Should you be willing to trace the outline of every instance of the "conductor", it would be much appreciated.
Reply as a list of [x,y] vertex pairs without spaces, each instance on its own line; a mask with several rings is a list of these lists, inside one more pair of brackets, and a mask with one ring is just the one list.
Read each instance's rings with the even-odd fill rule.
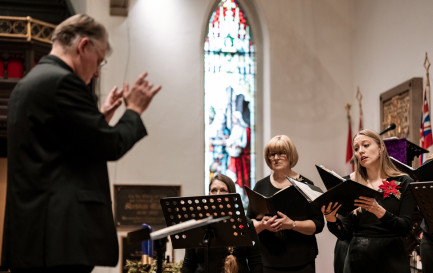
[[[146,80],[147,73],[141,74],[130,90],[126,83],[122,90],[113,89],[99,111],[95,97],[88,86],[92,79],[98,77],[106,55],[111,49],[105,27],[87,15],[76,15],[67,19],[55,28],[52,38],[53,45],[50,54],[42,59],[16,86],[12,93],[8,107],[8,180],[2,264],[13,272],[92,272],[94,265],[113,266],[117,264],[119,251],[116,231],[113,219],[107,165],[107,161],[120,159],[137,142],[147,134],[140,116],[148,107],[152,99],[162,87],[155,87]],[[122,97],[127,108],[115,126],[108,124],[114,113],[122,103]]]

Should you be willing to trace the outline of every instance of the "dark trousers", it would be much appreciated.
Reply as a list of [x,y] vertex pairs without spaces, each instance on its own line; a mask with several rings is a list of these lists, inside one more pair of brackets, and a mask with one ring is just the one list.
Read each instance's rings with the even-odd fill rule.
[[20,268],[11,269],[11,273],[90,273],[93,269],[95,267],[91,266],[72,265],[70,266],[60,266],[45,268],[34,268],[18,269]]
[[422,240],[420,246],[420,253],[421,257],[422,267],[424,273],[433,272],[433,234],[424,232]]

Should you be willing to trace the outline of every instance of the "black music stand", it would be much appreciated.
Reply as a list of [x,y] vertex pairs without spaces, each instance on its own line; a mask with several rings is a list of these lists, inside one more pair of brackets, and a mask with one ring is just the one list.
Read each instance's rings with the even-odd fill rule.
[[427,182],[415,182],[410,184],[411,189],[414,196],[417,202],[423,216],[427,224],[430,233],[433,233],[433,198],[432,200],[433,192],[433,181]]
[[167,238],[168,236],[180,233],[196,228],[204,226],[221,221],[229,219],[229,217],[223,217],[215,219],[211,216],[210,217],[199,220],[194,219],[174,225],[151,233],[149,237],[153,240],[156,251],[157,263],[157,273],[162,273],[162,265],[166,248]]
[[254,237],[249,227],[250,226],[245,215],[242,200],[239,194],[226,194],[222,195],[195,196],[187,197],[174,197],[164,198],[160,200],[166,222],[168,227],[194,219],[199,221],[209,217],[224,219],[222,221],[212,222],[203,226],[181,231],[174,235],[170,235],[172,243],[174,249],[187,248],[198,248],[202,247],[206,248],[205,253],[205,261],[207,272],[209,272],[208,253],[210,248],[234,246],[251,246],[256,242],[252,241]]

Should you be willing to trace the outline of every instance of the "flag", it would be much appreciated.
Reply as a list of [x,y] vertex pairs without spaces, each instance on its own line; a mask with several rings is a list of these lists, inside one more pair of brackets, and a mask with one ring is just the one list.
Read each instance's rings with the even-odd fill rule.
[[[424,98],[423,100],[422,113],[420,131],[420,146],[423,148],[428,150],[433,144],[431,125],[430,117],[429,112],[429,107],[427,99],[427,92],[429,88],[428,84],[424,93]],[[421,153],[420,158],[419,166],[420,165],[422,165],[423,161],[423,156]]]
[[351,120],[349,115],[348,120],[348,133],[347,138],[346,157],[346,170],[348,174],[352,172],[353,172],[353,165],[351,161],[353,155],[352,142],[352,137]]

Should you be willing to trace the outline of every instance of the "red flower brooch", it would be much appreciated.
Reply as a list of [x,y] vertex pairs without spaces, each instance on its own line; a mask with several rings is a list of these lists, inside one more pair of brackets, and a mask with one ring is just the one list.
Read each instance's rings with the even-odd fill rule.
[[383,197],[386,198],[390,196],[391,194],[395,196],[398,199],[400,199],[401,195],[400,191],[398,189],[402,188],[399,186],[401,182],[393,180],[389,181],[383,180],[383,184],[378,187],[383,190]]

